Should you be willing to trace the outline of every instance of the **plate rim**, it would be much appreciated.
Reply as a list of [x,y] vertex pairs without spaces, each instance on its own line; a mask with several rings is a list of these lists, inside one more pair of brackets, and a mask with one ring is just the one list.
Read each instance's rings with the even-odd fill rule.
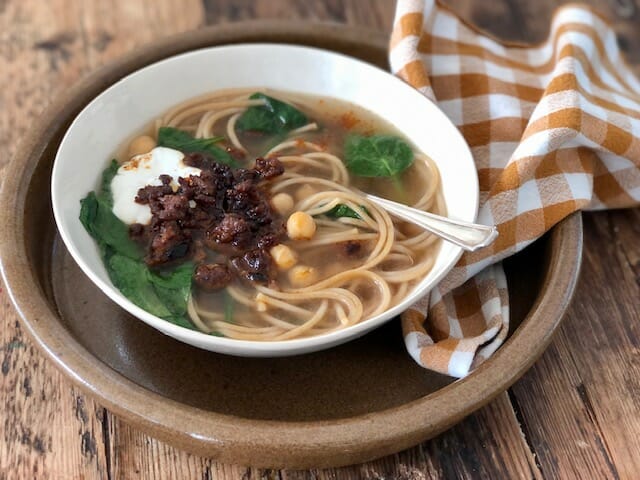
[[[211,412],[179,403],[147,390],[113,370],[83,347],[57,319],[57,312],[46,301],[44,291],[34,298],[33,284],[39,284],[31,266],[22,233],[24,229],[23,210],[30,180],[49,144],[61,136],[67,127],[49,128],[63,117],[69,123],[94,96],[93,90],[100,91],[134,69],[151,61],[205,45],[249,42],[261,37],[277,42],[305,41],[309,44],[321,44],[328,37],[344,46],[374,49],[386,48],[387,36],[379,30],[322,22],[257,21],[212,26],[162,39],[135,50],[89,75],[53,102],[23,139],[17,153],[5,168],[21,174],[6,177],[0,195],[0,202],[7,207],[0,214],[5,228],[0,229],[0,268],[7,291],[27,333],[46,356],[68,379],[111,411],[143,431],[174,446],[221,461],[258,466],[300,468],[336,466],[366,461],[407,448],[440,433],[501,393],[519,378],[540,355],[551,339],[572,296],[578,276],[582,247],[582,221],[580,213],[572,214],[551,230],[550,268],[545,272],[542,291],[562,292],[557,298],[539,296],[522,324],[496,353],[472,374],[427,396],[393,408],[343,419],[296,422],[248,419]],[[501,371],[491,367],[506,361],[511,368]],[[531,348],[531,337],[538,342]]]

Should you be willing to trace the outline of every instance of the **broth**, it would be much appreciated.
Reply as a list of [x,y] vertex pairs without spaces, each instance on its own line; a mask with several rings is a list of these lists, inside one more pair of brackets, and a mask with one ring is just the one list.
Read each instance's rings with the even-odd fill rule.
[[[197,230],[181,219],[175,224],[184,229],[189,247],[184,255],[155,264],[146,257],[150,270],[162,276],[186,261],[197,263],[195,280],[186,301],[186,316],[195,327],[208,333],[249,340],[281,340],[321,334],[361,322],[399,303],[431,269],[441,243],[435,236],[395,219],[358,193],[363,191],[440,214],[446,214],[436,167],[427,156],[417,151],[394,127],[363,108],[338,100],[284,92],[263,91],[269,100],[249,98],[255,89],[221,91],[183,103],[166,113],[142,132],[150,140],[131,139],[116,153],[120,164],[128,161],[135,145],[165,142],[158,136],[161,128],[177,129],[196,138],[225,137],[216,143],[236,165],[229,175],[235,176],[227,191],[249,188],[254,203],[233,212],[225,210],[237,197],[221,198],[208,227]],[[130,226],[131,231],[138,230],[144,244],[151,246],[167,223],[152,202],[169,202],[168,197],[184,195],[192,209],[208,211],[201,194],[185,193],[192,185],[174,180],[172,193],[167,185],[148,187],[153,226]],[[237,223],[264,199],[268,199],[270,211],[250,225],[255,239],[239,249],[221,241],[220,226],[229,216]],[[401,162],[407,158],[404,145],[410,145],[412,163],[395,175],[370,177],[359,174],[348,160],[360,151],[383,152],[380,161]],[[245,128],[252,121],[260,127],[261,116],[274,98],[288,106],[273,106],[280,119],[288,116],[303,124],[274,133]],[[301,212],[300,218],[315,225],[311,238],[295,237],[298,225],[292,220],[293,212]],[[269,264],[267,277],[247,274],[253,261]],[[186,152],[188,165],[212,165],[194,153]],[[267,251],[267,259],[245,260],[248,251]],[[226,269],[222,288],[211,288],[204,280],[219,280]],[[263,172],[281,165],[285,171],[270,177]],[[361,155],[360,162],[373,161],[371,155]],[[256,158],[267,158],[265,165],[259,168]],[[162,196],[150,198],[163,188]],[[257,113],[253,119],[245,112]],[[286,223],[286,232],[278,228]]]

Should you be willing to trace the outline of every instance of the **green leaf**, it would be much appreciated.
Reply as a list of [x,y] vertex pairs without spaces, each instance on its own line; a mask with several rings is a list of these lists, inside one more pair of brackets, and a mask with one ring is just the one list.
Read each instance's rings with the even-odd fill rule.
[[348,136],[345,143],[345,163],[348,170],[355,175],[365,177],[392,177],[401,173],[413,163],[413,153],[410,146],[400,138],[392,135],[381,135],[365,136],[353,134]]
[[163,319],[166,320],[174,324],[182,327],[185,328],[196,331],[200,331],[187,319],[187,317],[183,315],[184,316],[177,316],[167,317]]
[[118,253],[134,259],[139,259],[144,255],[139,245],[130,239],[127,225],[115,216],[111,209],[111,205],[103,198],[96,196],[95,192],[90,192],[81,202],[80,220],[87,231],[92,237],[102,244],[101,248],[103,251],[105,245],[109,247]]
[[248,98],[253,99],[263,99],[266,103],[263,105],[249,107],[238,119],[235,126],[242,131],[256,131],[270,134],[283,133],[300,127],[308,123],[306,115],[291,105],[268,96],[261,93],[254,93]]
[[114,160],[102,175],[102,191],[97,195],[92,191],[81,202],[80,220],[87,231],[97,242],[107,271],[114,285],[132,302],[152,314],[178,325],[188,328],[195,329],[186,318],[187,306],[191,289],[194,265],[190,262],[182,264],[171,270],[157,273],[150,270],[143,260],[142,248],[129,237],[128,226],[113,214],[110,185],[119,165]]
[[171,272],[160,274],[152,272],[145,263],[139,260],[135,260],[119,254],[113,254],[105,263],[111,280],[121,293],[139,307],[158,317],[187,328],[194,329],[194,326],[186,319],[187,304],[190,296],[193,264],[189,263],[178,266]]
[[[327,217],[332,218],[337,218],[346,217],[358,219],[361,219],[361,217],[356,211],[344,204],[338,204],[330,210],[324,213]],[[368,214],[367,209],[363,206],[360,207]]]
[[191,262],[185,262],[172,270],[155,273],[151,273],[149,279],[155,286],[167,289],[177,289],[182,288],[186,285],[190,287],[194,268],[194,264]]
[[159,274],[149,271],[148,275],[148,279],[153,286],[159,298],[161,298],[167,309],[171,311],[173,315],[180,316],[185,316],[187,309],[187,305],[191,291],[192,279],[194,266],[191,262],[187,262],[178,266],[170,272]]
[[147,266],[143,262],[118,254],[113,254],[106,265],[111,279],[114,284],[122,293],[126,297],[138,306],[150,313],[158,317],[163,318],[171,317],[173,313],[164,303],[159,297],[153,284],[149,280],[149,271]]
[[80,200],[81,208],[79,218],[82,224],[90,235],[99,241],[99,237],[94,230],[93,225],[98,213],[98,201],[95,192],[91,191],[85,198]]
[[171,127],[160,127],[158,131],[158,146],[170,148],[186,153],[198,152],[211,155],[217,162],[233,166],[236,166],[236,162],[226,150],[215,145],[214,144],[224,139],[222,136],[203,139],[196,139],[187,132]]
[[111,188],[111,184],[113,179],[116,175],[119,168],[118,161],[113,158],[108,168],[104,170],[103,175],[102,173],[101,190],[99,196],[106,204],[112,207],[113,203],[113,200]]

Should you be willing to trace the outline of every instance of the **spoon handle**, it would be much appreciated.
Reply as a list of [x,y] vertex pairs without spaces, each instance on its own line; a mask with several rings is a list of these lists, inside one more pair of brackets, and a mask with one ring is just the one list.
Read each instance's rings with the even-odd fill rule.
[[473,251],[491,244],[499,234],[496,227],[477,224],[455,220],[423,211],[373,195],[367,194],[367,198],[397,217],[417,225],[452,243],[459,246],[468,251]]

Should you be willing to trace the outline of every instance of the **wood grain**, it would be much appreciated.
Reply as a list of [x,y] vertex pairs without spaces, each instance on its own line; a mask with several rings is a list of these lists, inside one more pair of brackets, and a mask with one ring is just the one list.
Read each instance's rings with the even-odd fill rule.
[[[460,13],[463,18],[483,29],[506,40],[537,43],[543,41],[548,35],[550,26],[549,21],[555,10],[563,4],[576,3],[569,0],[539,0],[535,2],[529,2],[521,0],[497,0],[490,2],[475,2],[471,0],[449,0],[444,2]],[[640,13],[637,0],[582,0],[581,3],[589,5],[602,14],[615,29],[620,47],[624,52],[629,62],[635,65],[636,71],[640,71],[640,36],[637,31],[640,20]]]
[[461,478],[465,479],[486,478],[542,478],[532,453],[523,436],[506,392],[492,403],[446,433],[429,442],[406,451],[365,464],[337,469],[306,472],[283,472],[283,478],[289,480],[334,479],[339,478],[402,479],[422,479]]
[[[635,478],[640,470],[640,322],[640,213],[636,210],[585,215],[586,240],[582,278],[573,304],[554,342],[539,362],[511,390],[446,433],[412,449],[367,464],[320,471],[269,471],[220,464],[173,449],[135,430],[71,387],[31,344],[22,331],[5,292],[0,293],[0,407],[4,413],[0,428],[0,479],[45,478],[57,479],[184,478],[221,479],[292,479],[581,478]],[[18,140],[49,101],[91,70],[152,39],[214,23],[254,18],[278,18],[330,20],[390,30],[395,3],[390,0],[335,1],[239,0],[182,0],[108,0],[100,3],[77,0],[0,0],[0,143],[4,148],[0,161],[3,177],[7,160],[18,147]],[[504,38],[538,42],[548,33],[548,20],[559,1],[497,0],[493,2],[447,1],[467,19]],[[632,0],[589,1],[611,15],[621,45],[633,63],[640,64],[639,12]]]
[[635,210],[585,215],[585,247],[582,276],[572,306],[552,346],[524,378],[514,386],[513,392],[525,421],[525,428],[544,472],[553,476],[567,471],[576,478],[636,478],[640,468],[640,442],[637,435],[640,430],[640,367],[639,356],[640,320],[640,247],[637,240],[640,229],[640,212]]

